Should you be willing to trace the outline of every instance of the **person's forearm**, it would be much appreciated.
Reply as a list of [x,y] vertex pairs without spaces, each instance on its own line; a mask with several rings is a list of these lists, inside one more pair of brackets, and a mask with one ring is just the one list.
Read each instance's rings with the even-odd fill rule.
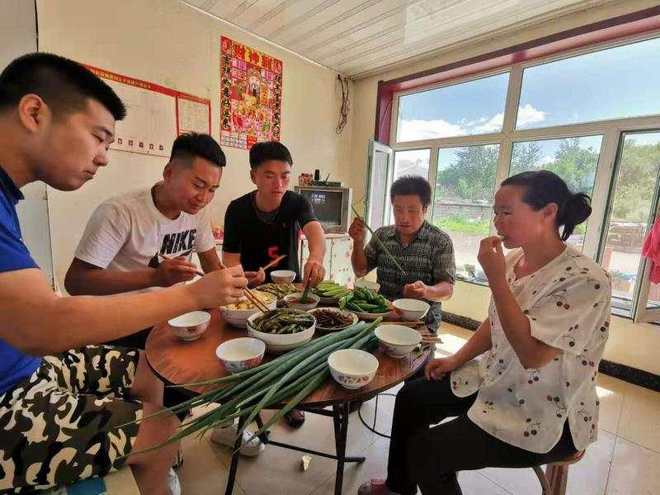
[[231,253],[223,251],[222,256],[222,260],[223,264],[227,267],[232,267],[241,264],[241,257],[240,253]]
[[26,351],[36,355],[47,355],[86,345],[100,343],[120,338],[165,321],[180,314],[199,309],[199,303],[189,286],[176,286],[155,292],[107,297],[82,296],[62,297],[54,297],[48,305],[36,308],[31,312],[23,312],[19,325],[22,330]]
[[453,284],[449,282],[438,282],[440,283],[427,287],[426,292],[425,298],[431,301],[437,302],[449,299],[453,294]]
[[308,260],[313,260],[318,262],[322,264],[324,259],[325,253],[325,239],[321,236],[308,237],[309,255]]
[[531,335],[531,329],[529,320],[515,299],[506,281],[502,280],[490,284],[490,286],[498,315],[504,332],[509,342],[513,348],[521,363],[526,368],[535,368],[543,364],[545,360],[541,358],[542,354],[549,347],[536,339]]
[[479,327],[477,330],[463,346],[452,356],[460,366],[489,350],[492,346],[491,335],[491,327],[489,319],[486,319]]
[[222,267],[219,258],[215,260],[207,261],[201,258],[200,257],[200,262],[202,270],[204,273],[208,273],[222,269]]
[[153,267],[140,270],[125,271],[102,269],[88,269],[77,271],[67,273],[65,280],[65,287],[68,293],[72,295],[109,295],[122,293],[159,286],[159,282],[157,278],[157,272]]
[[201,265],[202,270],[204,273],[208,273],[222,269],[222,265],[219,257],[214,247],[210,251],[202,252],[198,253],[198,257]]
[[365,276],[368,272],[368,261],[365,253],[364,244],[354,241],[353,249],[351,256],[351,261],[354,272],[357,277],[361,277]]

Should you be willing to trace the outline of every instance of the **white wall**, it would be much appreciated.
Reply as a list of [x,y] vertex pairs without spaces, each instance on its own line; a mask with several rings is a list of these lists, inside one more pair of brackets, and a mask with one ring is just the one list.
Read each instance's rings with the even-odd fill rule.
[[[115,2],[92,0],[37,0],[40,49],[57,53],[85,63],[210,99],[212,103],[212,135],[219,139],[219,87],[220,36],[224,35],[281,59],[284,64],[282,126],[281,140],[291,149],[294,160],[294,175],[318,168],[345,182],[350,176],[350,170],[345,165],[350,143],[351,129],[349,124],[341,137],[335,133],[339,104],[336,81],[337,74],[288,53],[174,0],[142,0]],[[50,213],[56,278],[61,283],[85,224],[93,208],[106,198],[131,189],[151,186],[160,176],[167,159],[112,151],[110,166],[98,172],[95,180],[75,192],[50,191]],[[247,151],[226,147],[228,161],[219,190],[212,204],[215,223],[222,224],[227,202],[251,190]]]
[[[49,281],[53,282],[52,258],[49,227],[48,208],[45,185],[41,183],[32,183],[22,189],[25,199],[18,204],[17,210],[23,238],[37,264],[41,267]],[[22,0],[0,0],[0,67],[0,71],[17,56],[37,51],[36,14],[33,2]]]
[[[373,137],[375,121],[377,86],[379,80],[385,81],[463,60],[570,29],[658,5],[656,1],[629,0],[625,2],[613,2],[539,26],[519,32],[514,35],[503,36],[475,44],[468,44],[448,51],[441,56],[354,82],[351,151],[351,163],[360,165],[353,168],[353,176],[351,181],[355,188],[355,197],[361,197],[365,188],[366,170],[366,157],[369,138]],[[605,358],[619,363],[660,374],[660,327],[647,324],[635,324],[623,318],[613,317],[609,341],[605,353]],[[448,311],[481,321],[486,317],[490,291],[486,288],[467,283],[458,282],[452,299],[442,306]]]

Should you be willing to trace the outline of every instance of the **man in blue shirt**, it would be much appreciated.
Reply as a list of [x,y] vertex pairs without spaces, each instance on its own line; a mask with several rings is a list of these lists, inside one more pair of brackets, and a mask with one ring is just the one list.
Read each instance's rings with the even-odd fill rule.
[[161,410],[163,389],[139,351],[96,344],[123,337],[183,313],[238,301],[247,282],[240,267],[213,272],[192,284],[170,287],[158,292],[107,297],[59,297],[55,295],[22,240],[15,206],[22,196],[19,188],[38,179],[59,190],[77,190],[108,162],[108,148],[113,139],[115,122],[125,116],[125,107],[112,89],[80,64],[55,55],[40,53],[19,57],[0,73],[0,494],[15,489],[40,489],[73,482],[85,477],[102,476],[128,462],[142,493],[161,495],[177,494],[178,479],[169,472],[178,444],[129,456],[133,448],[139,451],[164,443],[174,432],[178,422],[174,416],[165,414],[136,425],[135,420]]

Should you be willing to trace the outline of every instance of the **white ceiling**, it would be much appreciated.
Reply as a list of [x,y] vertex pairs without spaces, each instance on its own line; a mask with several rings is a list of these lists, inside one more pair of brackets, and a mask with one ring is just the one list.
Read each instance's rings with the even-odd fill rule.
[[185,2],[327,67],[354,78],[363,77],[393,66],[428,56],[443,49],[474,39],[517,30],[578,11],[609,3],[609,0],[185,0]]

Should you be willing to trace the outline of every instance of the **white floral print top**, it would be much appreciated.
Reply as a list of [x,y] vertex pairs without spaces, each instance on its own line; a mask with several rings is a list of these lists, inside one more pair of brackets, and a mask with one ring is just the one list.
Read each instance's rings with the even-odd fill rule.
[[554,447],[561,437],[564,422],[568,419],[575,447],[580,451],[596,439],[599,403],[596,391],[596,377],[609,330],[611,289],[608,275],[598,264],[569,246],[560,255],[536,272],[517,280],[514,267],[523,254],[519,248],[506,256],[506,276],[513,295],[530,321],[531,333],[536,339],[563,351],[548,364],[539,369],[524,369],[505,335],[492,298],[489,307],[492,347],[477,360],[471,361],[451,374],[452,390],[456,396],[465,397],[478,391],[477,399],[468,412],[468,417],[486,432],[507,443],[537,453],[546,453]]

